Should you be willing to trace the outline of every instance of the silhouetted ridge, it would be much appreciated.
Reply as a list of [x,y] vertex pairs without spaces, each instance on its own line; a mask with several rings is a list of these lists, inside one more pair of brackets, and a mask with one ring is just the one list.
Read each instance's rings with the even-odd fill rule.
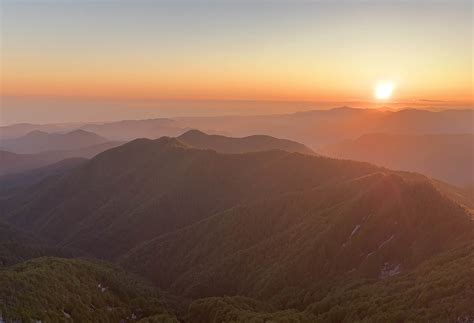
[[224,153],[241,153],[271,150],[281,150],[291,152],[295,152],[314,155],[315,153],[307,147],[299,143],[290,140],[280,139],[265,135],[255,135],[239,138],[229,137],[218,135],[210,135],[198,130],[190,130],[178,137],[179,140],[193,147],[203,149],[210,149]]
[[39,153],[49,151],[62,151],[80,149],[107,142],[108,140],[94,133],[82,130],[76,130],[65,133],[47,133],[39,130],[35,130],[23,136],[18,138],[4,140],[0,141],[0,147],[12,152],[25,154],[30,153]]
[[191,129],[184,133],[178,138],[190,138],[200,136],[208,136],[207,134],[199,130],[195,129]]

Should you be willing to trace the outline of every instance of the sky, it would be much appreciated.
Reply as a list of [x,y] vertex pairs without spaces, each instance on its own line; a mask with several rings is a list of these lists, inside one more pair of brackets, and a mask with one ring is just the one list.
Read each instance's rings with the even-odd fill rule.
[[[473,96],[472,78],[473,72],[473,2],[452,0],[376,1],[335,0],[329,1],[273,1],[269,0],[239,1],[222,0],[218,1],[72,0],[1,0],[1,68],[0,89],[3,124],[29,119],[35,106],[54,106],[54,115],[44,108],[42,118],[80,119],[95,113],[100,120],[114,117],[106,107],[120,106],[126,117],[128,109],[138,107],[140,111],[155,107],[155,111],[167,114],[213,114],[279,112],[303,108],[301,104],[287,104],[259,109],[255,102],[312,102],[308,107],[345,103],[360,105],[441,106],[445,107],[472,106]],[[391,82],[394,88],[392,96],[382,102],[374,97],[374,87],[381,82]],[[215,102],[207,106],[201,102]]]

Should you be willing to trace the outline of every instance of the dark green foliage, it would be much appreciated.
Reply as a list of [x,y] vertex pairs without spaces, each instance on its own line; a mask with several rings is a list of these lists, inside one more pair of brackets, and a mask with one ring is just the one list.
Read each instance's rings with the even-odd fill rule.
[[60,256],[62,257],[74,255],[70,250],[63,250],[58,248],[50,247],[39,239],[22,231],[14,229],[9,225],[0,222],[0,267],[8,266],[30,259],[43,256]]
[[362,283],[352,288],[345,286],[336,288],[323,299],[309,306],[307,311],[320,317],[324,320],[329,319],[330,314],[327,310],[338,306],[343,310],[345,320],[350,321],[355,318],[363,318],[378,322],[416,321],[432,322],[437,321],[457,321],[461,318],[467,318],[474,319],[474,247],[470,243],[468,246],[447,252],[428,261],[411,273],[372,283]]
[[315,317],[306,313],[299,312],[295,310],[283,310],[279,311],[273,308],[264,302],[258,301],[248,298],[236,296],[237,297],[216,297],[201,299],[194,302],[189,306],[188,317],[188,321],[194,323],[246,322],[260,323],[269,322],[286,322],[290,323],[305,322],[310,322],[314,321]]
[[301,311],[293,310],[278,311],[266,303],[240,297],[216,297],[197,300],[189,306],[189,321],[198,323],[204,322],[346,322],[471,322],[474,318],[474,247],[470,245],[436,257],[413,272],[384,280],[380,281],[349,281],[341,282],[320,300],[309,305],[306,309]]
[[148,317],[156,317],[147,322],[177,322],[173,315],[169,314],[165,307],[163,300],[154,289],[133,277],[107,264],[78,259],[38,258],[0,271],[0,311],[5,319],[20,319],[26,322],[34,319],[49,322],[67,321],[68,317],[77,322],[118,322],[123,319],[137,320]]
[[[472,249],[460,247],[472,241],[472,218],[468,212],[436,189],[429,180],[420,175],[395,172],[367,164],[279,151],[238,154],[221,154],[208,150],[192,149],[175,139],[162,138],[157,140],[141,139],[103,153],[64,176],[50,178],[0,202],[3,216],[13,224],[48,238],[55,245],[75,247],[98,256],[120,261],[126,268],[150,278],[156,285],[179,297],[168,299],[181,318],[197,322],[349,322],[361,320],[391,322],[458,318],[470,313]],[[145,322],[157,322],[169,319],[162,306],[162,296],[122,272],[106,265],[79,260],[37,259],[2,271],[4,282],[0,286],[5,316],[40,318],[48,314],[47,321],[75,315],[86,321],[118,320],[133,314]]]
[[81,167],[54,182],[39,185],[24,195],[0,202],[4,215],[14,224],[28,230],[32,230],[57,243],[82,249],[102,257],[118,256],[142,242],[197,222],[212,215],[248,201],[274,197],[280,194],[349,180],[378,170],[371,165],[279,151],[239,154],[219,154],[213,151],[192,149],[172,138],[161,138],[157,140],[140,139],[102,153]]
[[[375,174],[370,176],[325,188],[287,194],[237,207],[204,220],[178,231],[158,237],[136,248],[122,259],[124,265],[151,278],[160,286],[192,298],[223,295],[244,295],[272,301],[278,306],[305,306],[305,300],[295,300],[294,292],[309,287],[326,288],[341,276],[353,279],[364,278],[376,278],[409,271],[425,260],[471,239],[471,220],[464,210],[441,195],[431,186],[423,182],[412,182],[395,175]],[[377,202],[385,198],[384,204]]]

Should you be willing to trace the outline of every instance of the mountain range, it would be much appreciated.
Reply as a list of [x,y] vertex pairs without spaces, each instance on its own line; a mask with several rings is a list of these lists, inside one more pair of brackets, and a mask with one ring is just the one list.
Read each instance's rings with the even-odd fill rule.
[[83,148],[59,151],[45,151],[40,153],[30,154],[19,154],[6,151],[0,150],[0,176],[3,175],[22,172],[35,169],[56,163],[69,158],[90,158],[106,150],[120,145],[120,142],[106,142],[104,143],[90,146]]
[[278,115],[245,116],[197,117],[184,117],[174,119],[184,127],[188,127],[225,135],[239,137],[257,134],[263,134],[296,141],[304,144],[316,150],[324,146],[346,140],[354,139],[368,133],[421,134],[444,134],[473,133],[472,121],[474,117],[474,109],[458,110],[446,110],[436,111],[409,109],[394,111],[371,109],[358,109],[347,107],[341,107],[328,110],[317,110]]
[[187,130],[176,123],[176,121],[172,119],[162,118],[157,119],[141,120],[126,120],[114,122],[98,124],[90,124],[84,125],[80,128],[110,139],[120,141],[127,141],[139,138],[146,138],[155,139],[164,136],[176,136],[181,134]]
[[[118,263],[126,269],[149,279],[158,287],[178,295],[181,304],[190,304],[184,312],[174,309],[180,319],[193,322],[216,306],[219,313],[228,306],[256,317],[268,312],[277,317],[284,315],[309,321],[335,316],[347,321],[361,312],[344,308],[334,315],[332,305],[343,291],[353,290],[356,302],[369,290],[374,290],[369,299],[383,296],[379,290],[386,284],[397,290],[411,279],[422,279],[420,272],[431,261],[452,253],[464,253],[468,258],[450,260],[463,270],[472,262],[472,250],[467,247],[472,240],[472,215],[426,177],[390,170],[365,163],[279,150],[229,154],[191,147],[175,138],[163,137],[155,140],[138,139],[104,152],[58,175],[45,178],[0,199],[2,219],[15,227],[41,237],[53,248],[79,250],[91,256]],[[451,314],[457,316],[473,314],[468,310],[469,300],[462,297],[462,305],[444,297],[452,292],[436,295],[424,306],[427,317],[436,313],[438,301],[456,305]],[[387,309],[392,318],[399,314],[396,303]],[[455,283],[460,285],[465,277],[456,276]],[[216,303],[215,298],[235,296]],[[460,287],[454,291],[470,292]]]
[[420,135],[400,135],[381,133],[367,134],[353,140],[349,140],[325,147],[319,151],[326,155],[334,157],[368,162],[394,169],[418,172],[459,186],[472,185],[474,181],[474,134],[442,134]]
[[47,151],[56,151],[76,149],[80,149],[100,144],[106,143],[108,140],[94,133],[81,130],[76,130],[62,134],[63,133],[48,133],[36,130],[18,138],[3,140],[0,143],[0,147],[4,150],[16,153],[30,154],[39,153]]
[[[138,135],[140,120],[111,125],[95,124],[98,135],[104,142],[80,148],[54,152],[66,158],[0,177],[0,318],[6,320],[145,322],[396,322],[413,321],[468,322],[474,319],[474,298],[473,199],[471,186],[461,187],[440,180],[444,173],[430,173],[432,165],[444,164],[466,174],[472,134],[446,134],[465,121],[449,125],[461,112],[444,115],[446,123],[440,123],[438,111],[422,120],[407,134],[368,134],[315,151],[295,141],[256,134],[239,138],[226,136],[216,127],[210,135],[186,125],[175,127],[177,120],[161,121],[178,137],[138,138],[125,143],[110,141]],[[418,116],[418,111],[397,115],[390,112],[343,109],[278,116],[270,122],[277,133],[300,118],[302,126],[314,123],[316,132],[341,126],[340,138],[362,131],[351,127],[371,115],[379,126],[406,131],[412,125],[403,118]],[[31,154],[3,153],[2,159],[17,167],[20,159],[54,153],[49,150]],[[145,121],[141,135],[158,133],[153,121]],[[80,158],[70,158],[73,151],[94,152]],[[238,128],[233,117],[228,117],[228,129]],[[247,130],[258,126],[247,119]],[[337,159],[324,154],[363,161]],[[446,178],[454,183],[462,176]],[[442,133],[418,135],[433,130]],[[415,170],[412,165],[425,165]],[[323,138],[317,142],[331,142]]]
[[62,132],[83,129],[115,141],[127,141],[139,138],[155,139],[164,136],[177,136],[191,129],[198,129],[204,132],[234,137],[242,137],[260,134],[297,141],[306,145],[313,149],[319,149],[324,146],[346,140],[354,139],[368,133],[421,134],[444,134],[473,133],[472,121],[474,117],[474,109],[433,111],[406,108],[402,110],[394,111],[371,109],[361,109],[346,107],[340,107],[327,110],[312,110],[288,114],[249,116],[186,117],[172,118],[162,118],[143,120],[126,120],[114,122],[82,124],[57,124],[37,125],[27,124],[13,125],[0,127],[0,136],[5,139],[18,137],[34,130],[49,132]]
[[314,155],[314,151],[302,144],[292,141],[284,139],[280,139],[264,135],[254,135],[242,138],[236,138],[219,135],[209,135],[197,130],[190,130],[176,138],[183,143],[195,148],[215,150],[215,151],[223,153],[241,153],[262,151],[269,150],[281,150],[291,152]]

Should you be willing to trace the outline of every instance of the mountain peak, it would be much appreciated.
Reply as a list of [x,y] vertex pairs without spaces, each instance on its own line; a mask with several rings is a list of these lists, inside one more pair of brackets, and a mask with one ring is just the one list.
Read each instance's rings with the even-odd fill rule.
[[314,155],[315,154],[311,149],[300,143],[285,139],[281,139],[265,135],[254,135],[240,138],[230,137],[219,135],[209,135],[199,130],[192,129],[188,131],[177,138],[189,146],[201,149],[210,149],[222,153],[241,153],[274,150],[281,150],[291,152],[295,152]]
[[98,136],[98,135],[92,132],[84,130],[85,129],[78,129],[71,131],[65,134],[66,135],[93,135]]
[[202,136],[209,136],[209,135],[197,129],[192,129],[187,131],[178,137],[179,138],[191,137]]
[[157,143],[164,146],[178,147],[187,148],[188,146],[184,143],[178,139],[173,137],[164,136],[157,139],[152,140],[152,142]]
[[38,130],[34,130],[30,132],[25,135],[24,137],[28,137],[45,136],[50,135],[49,133],[42,131]]

